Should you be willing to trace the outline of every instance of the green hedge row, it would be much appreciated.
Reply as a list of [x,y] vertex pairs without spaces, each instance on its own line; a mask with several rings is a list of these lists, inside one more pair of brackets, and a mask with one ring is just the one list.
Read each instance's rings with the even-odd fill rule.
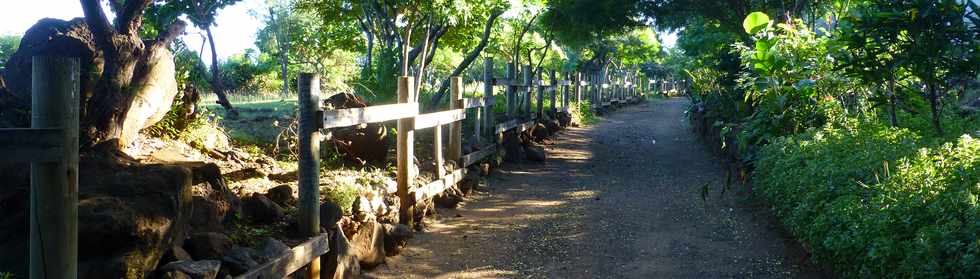
[[911,130],[884,127],[877,124],[849,123],[782,138],[761,148],[754,175],[755,189],[772,204],[776,213],[792,233],[808,247],[817,261],[829,265],[846,277],[877,278],[977,278],[980,274],[980,141],[968,136],[944,140],[917,134]]

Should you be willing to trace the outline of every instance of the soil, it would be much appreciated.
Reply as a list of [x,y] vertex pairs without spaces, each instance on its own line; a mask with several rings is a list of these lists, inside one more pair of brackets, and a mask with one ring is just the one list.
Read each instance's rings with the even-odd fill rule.
[[648,102],[624,108],[608,115],[596,126],[565,129],[547,149],[548,161],[543,164],[506,164],[489,177],[486,190],[470,196],[464,206],[457,209],[440,209],[437,217],[428,219],[425,232],[417,233],[400,255],[388,258],[387,263],[366,274],[377,278],[751,278],[825,278],[834,276],[808,262],[806,252],[784,232],[762,203],[753,198],[748,187],[736,184],[726,188],[727,168],[722,160],[714,156],[692,133],[684,112],[689,103],[686,99],[675,98]]

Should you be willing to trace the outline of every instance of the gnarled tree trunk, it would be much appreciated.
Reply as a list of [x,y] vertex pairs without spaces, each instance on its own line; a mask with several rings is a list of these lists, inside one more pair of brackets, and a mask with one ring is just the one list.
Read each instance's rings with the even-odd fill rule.
[[150,72],[161,52],[168,51],[167,46],[185,31],[186,23],[178,20],[154,40],[145,43],[139,35],[139,31],[142,24],[142,12],[152,0],[128,0],[116,16],[116,26],[110,24],[98,0],[81,0],[86,23],[90,28],[98,49],[102,51],[104,59],[104,70],[96,83],[94,93],[87,103],[82,125],[83,143],[89,146],[116,139],[119,147],[128,146],[135,138],[139,130],[142,129],[148,118],[129,117],[140,88],[136,85],[147,85]]

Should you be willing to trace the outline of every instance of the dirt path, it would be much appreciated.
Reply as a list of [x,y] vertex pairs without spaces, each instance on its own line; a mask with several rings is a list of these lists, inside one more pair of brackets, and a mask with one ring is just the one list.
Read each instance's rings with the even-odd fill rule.
[[[608,115],[600,124],[585,128],[571,128],[558,137],[557,143],[547,147],[549,159],[545,164],[507,164],[490,178],[490,191],[477,195],[458,210],[440,209],[440,216],[429,222],[428,231],[415,236],[401,255],[389,258],[388,263],[372,271],[369,276],[380,278],[423,277],[428,278],[822,278],[816,268],[799,266],[805,259],[798,246],[786,238],[758,206],[744,206],[752,203],[736,190],[720,196],[725,177],[724,167],[692,134],[683,113],[688,103],[686,99],[671,99],[632,106]],[[702,200],[701,192],[706,182],[713,186],[707,202]]]

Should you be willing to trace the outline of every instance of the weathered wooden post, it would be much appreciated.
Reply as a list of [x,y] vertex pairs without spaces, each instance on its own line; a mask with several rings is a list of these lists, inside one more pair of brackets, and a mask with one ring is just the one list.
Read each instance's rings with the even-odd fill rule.
[[555,116],[558,110],[557,96],[560,91],[561,86],[554,70],[551,70],[549,77],[552,88],[550,97],[551,105],[551,111]]
[[[493,62],[492,58],[486,58],[484,61],[484,71],[483,75],[484,83],[484,98],[486,106],[484,111],[486,124],[486,129],[494,133],[495,126],[494,119],[494,108],[495,102],[494,98],[493,69]],[[496,135],[492,137],[496,140]]]
[[581,82],[582,80],[582,76],[581,72],[576,72],[575,74],[574,83],[575,81],[574,88],[574,93],[576,97],[576,105],[577,105],[582,102],[581,101],[581,96],[582,86]]
[[507,118],[511,119],[515,117],[516,93],[516,88],[513,83],[516,81],[516,65],[512,62],[507,64],[506,73],[506,79],[511,83],[507,85],[506,94],[506,114]]
[[[450,160],[456,161],[458,168],[463,168],[462,163],[460,159],[462,155],[461,149],[462,143],[462,121],[457,121],[450,124],[450,139],[448,151]],[[451,83],[450,84],[450,105],[451,109],[457,109],[464,108],[461,103],[462,101],[462,88],[463,86],[462,77],[455,76],[450,78]],[[480,123],[478,119],[476,123]]]
[[605,99],[606,87],[608,86],[607,83],[606,72],[604,69],[599,75],[598,80],[600,85],[598,87],[599,90],[597,102],[600,107],[602,106]]
[[569,104],[569,95],[570,83],[572,79],[572,73],[568,72],[564,74],[564,79],[567,83],[562,86],[561,105],[562,111],[567,111]]
[[548,87],[544,86],[543,75],[543,69],[538,68],[537,73],[537,84],[538,82],[536,100],[537,104],[536,111],[536,116],[539,120],[543,119],[544,103],[544,95]]
[[[397,124],[397,170],[396,174],[397,186],[397,193],[400,200],[399,222],[414,229],[414,222],[413,209],[415,201],[413,196],[410,195],[409,191],[416,177],[414,162],[414,127],[415,117],[398,119]],[[404,76],[399,78],[398,87],[398,103],[410,103],[414,102],[414,82],[412,77]]]
[[531,111],[531,96],[533,87],[531,65],[524,66],[523,79],[525,86],[525,93],[523,97],[524,103],[522,110],[523,115],[529,119],[532,118]]
[[31,129],[53,129],[50,137],[37,141],[49,141],[61,147],[56,151],[61,158],[55,161],[31,162],[30,241],[30,278],[77,278],[77,237],[78,173],[79,65],[78,58],[48,56],[34,56],[32,60],[32,100]]
[[[322,126],[322,114],[317,112],[321,111],[320,98],[320,85],[318,76],[310,73],[301,73],[298,78],[299,128],[299,165],[298,169],[299,209],[298,223],[302,236],[311,237],[320,233],[319,204],[319,167],[320,163],[319,154],[320,134],[319,130]],[[319,278],[320,260],[315,258],[306,269],[308,278]]]

